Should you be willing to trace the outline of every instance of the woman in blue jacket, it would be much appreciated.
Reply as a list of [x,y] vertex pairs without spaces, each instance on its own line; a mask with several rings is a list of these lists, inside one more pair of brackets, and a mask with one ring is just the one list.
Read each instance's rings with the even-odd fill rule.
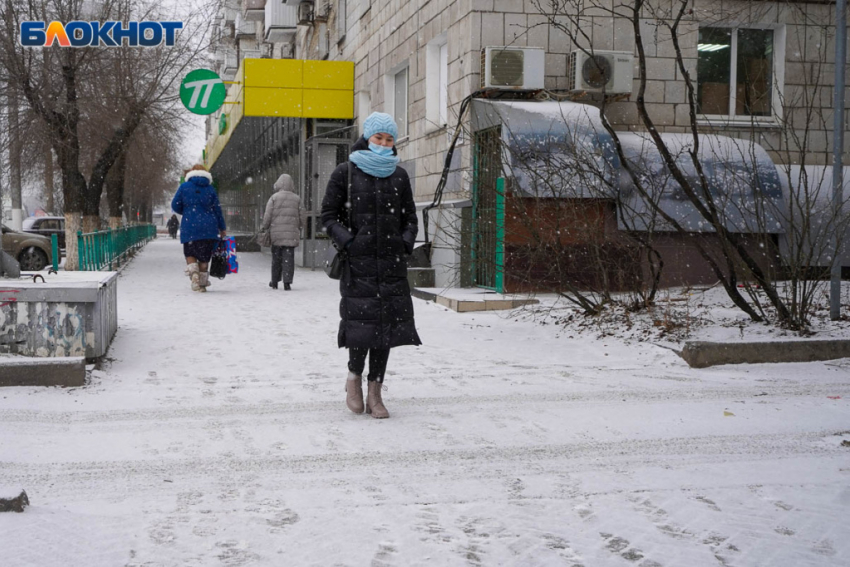
[[203,165],[195,165],[185,176],[185,182],[181,184],[171,204],[173,210],[182,216],[180,233],[187,264],[187,273],[191,280],[191,287],[193,291],[205,292],[209,284],[209,263],[220,238],[226,237],[226,226],[218,198],[212,183],[212,178]]

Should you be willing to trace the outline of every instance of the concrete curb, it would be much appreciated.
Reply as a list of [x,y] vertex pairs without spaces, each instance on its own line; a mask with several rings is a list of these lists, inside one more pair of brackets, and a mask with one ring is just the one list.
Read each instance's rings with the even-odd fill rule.
[[427,301],[436,301],[437,294],[435,293],[424,291],[416,287],[411,286],[411,296]]
[[722,364],[801,362],[829,360],[850,357],[850,340],[803,340],[795,341],[719,343],[702,341],[687,341],[680,355],[692,368],[703,368]]
[[489,311],[513,309],[527,305],[532,305],[540,302],[536,299],[514,299],[510,298],[506,299],[480,300],[468,300],[448,298],[435,293],[423,290],[416,287],[411,287],[411,296],[427,301],[431,301],[460,313],[469,312]]
[[59,386],[68,387],[85,386],[86,368],[85,358],[81,357],[57,358],[32,358],[16,357],[14,358],[0,358],[0,387],[11,386]]

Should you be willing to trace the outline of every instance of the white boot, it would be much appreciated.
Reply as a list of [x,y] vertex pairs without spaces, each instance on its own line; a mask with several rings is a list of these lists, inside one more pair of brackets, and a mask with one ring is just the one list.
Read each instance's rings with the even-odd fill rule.
[[199,267],[198,263],[192,263],[187,265],[187,271],[189,275],[191,282],[191,287],[192,291],[200,291],[200,280]]
[[200,271],[199,274],[199,283],[201,292],[206,292],[207,290],[206,288],[210,286],[209,272]]

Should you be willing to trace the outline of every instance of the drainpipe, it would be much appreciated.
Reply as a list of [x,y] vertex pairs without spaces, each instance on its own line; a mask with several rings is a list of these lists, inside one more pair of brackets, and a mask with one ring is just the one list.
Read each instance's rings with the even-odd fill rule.
[[838,320],[840,315],[841,269],[841,236],[838,229],[838,221],[841,217],[843,194],[843,161],[845,81],[846,45],[846,0],[836,0],[836,31],[835,42],[836,48],[835,65],[833,155],[833,212],[836,223],[833,260],[831,270],[830,293],[830,320]]

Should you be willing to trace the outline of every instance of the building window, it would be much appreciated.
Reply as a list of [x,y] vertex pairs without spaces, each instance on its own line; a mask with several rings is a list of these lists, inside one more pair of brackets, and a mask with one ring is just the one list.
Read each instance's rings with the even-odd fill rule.
[[426,117],[428,129],[441,128],[446,125],[448,118],[447,96],[448,92],[448,53],[445,33],[440,36],[428,44],[426,50]]
[[699,32],[697,76],[697,98],[698,112],[704,115],[718,115],[736,117],[771,117],[777,109],[774,104],[776,65],[781,59],[775,56],[775,30],[750,28],[701,28]]
[[408,134],[408,67],[404,68],[390,75],[389,90],[386,94],[388,110],[388,113],[392,115],[398,127],[398,139],[405,138]]

